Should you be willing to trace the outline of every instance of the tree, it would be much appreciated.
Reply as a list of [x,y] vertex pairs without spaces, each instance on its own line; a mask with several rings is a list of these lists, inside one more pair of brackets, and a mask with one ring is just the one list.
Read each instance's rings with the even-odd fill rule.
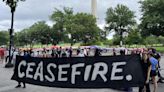
[[145,1],[140,1],[141,6],[141,10],[143,14],[142,15],[140,27],[142,31],[142,36],[145,37],[152,35],[161,36],[159,35],[164,36],[164,16],[163,18],[164,14],[163,10],[164,8],[164,0],[143,0]]
[[29,28],[29,32],[28,32],[30,36],[31,44],[35,42],[39,43],[40,42],[42,44],[47,44],[51,43],[51,35],[50,37],[51,32],[50,27],[44,22],[46,21],[38,21],[38,22],[34,24]]
[[106,29],[106,30],[113,31],[118,35],[116,36],[120,36],[120,44],[122,47],[123,36],[124,32],[126,32],[130,31],[131,27],[134,25],[135,25],[136,22],[134,18],[135,18],[134,13],[134,12],[130,10],[127,6],[118,4],[117,7],[113,8],[115,9],[111,8],[108,8],[107,12],[106,13],[106,17],[105,19],[107,24]]
[[15,36],[15,40],[17,43],[17,45],[22,46],[30,44],[29,45],[31,46],[36,43],[47,44],[52,43],[51,30],[49,26],[44,22],[46,21],[39,21],[35,23],[30,27],[25,29],[24,29],[21,31],[16,33]]
[[72,45],[76,42],[83,42],[85,44],[89,42],[95,41],[100,39],[101,31],[97,26],[96,24],[96,20],[94,16],[90,14],[84,13],[80,13],[74,14],[72,8],[66,8],[66,6],[63,10],[63,11],[56,9],[55,10],[51,16],[50,18],[55,22],[52,29],[54,33],[53,33],[55,41],[57,41],[57,43],[61,41],[64,41],[64,39],[69,39]]
[[0,46],[3,45],[7,45],[9,40],[9,36],[8,31],[0,31]]
[[163,36],[159,36],[158,39],[158,41],[159,43],[164,45],[164,37]]
[[160,43],[158,42],[158,38],[155,36],[151,35],[151,36],[146,37],[145,41],[144,39],[146,45],[151,45]]
[[22,31],[18,32],[15,33],[15,37],[14,38],[16,39],[14,40],[16,45],[18,46],[22,46],[26,45],[31,44],[31,41],[29,32],[29,28],[25,28],[27,29],[23,29]]
[[73,34],[72,32],[71,34],[77,37],[74,39],[77,39],[79,41],[83,42],[84,44],[88,44],[87,43],[100,40],[101,31],[103,31],[99,29],[96,24],[96,20],[93,15],[88,14],[84,13],[77,13],[75,16],[74,24],[77,26],[74,26],[76,33]]
[[64,6],[63,11],[59,10],[60,9],[55,8],[55,10],[51,16],[50,17],[50,18],[54,23],[52,30],[52,34],[51,32],[53,39],[52,37],[53,43],[53,44],[57,44],[61,41],[65,41],[64,40],[63,38],[67,37],[66,28],[64,26],[66,22],[67,19],[67,21],[73,19],[71,18],[69,19],[68,15],[69,16],[73,15],[73,11],[72,8],[65,7]]
[[121,41],[120,36],[119,34],[115,34],[113,37],[112,41],[113,45],[119,45],[120,43],[120,39]]
[[136,28],[132,29],[129,33],[127,38],[126,39],[126,44],[132,45],[133,44],[142,44],[142,38],[140,33],[138,29]]

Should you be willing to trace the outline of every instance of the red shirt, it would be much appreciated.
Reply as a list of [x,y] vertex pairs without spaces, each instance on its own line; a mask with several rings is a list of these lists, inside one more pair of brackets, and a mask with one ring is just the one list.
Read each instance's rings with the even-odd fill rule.
[[0,49],[0,56],[4,56],[5,52],[4,54],[4,49]]

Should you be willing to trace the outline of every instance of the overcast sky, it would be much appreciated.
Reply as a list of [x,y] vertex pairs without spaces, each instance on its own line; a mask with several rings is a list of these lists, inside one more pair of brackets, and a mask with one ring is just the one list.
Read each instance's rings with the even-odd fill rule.
[[[46,24],[52,25],[52,23],[49,19],[49,17],[52,13],[55,7],[56,8],[62,9],[65,5],[65,7],[72,7],[75,12],[82,12],[91,13],[91,0],[27,0],[24,2],[19,2],[15,14],[15,18],[14,29],[18,31],[21,30],[30,26],[34,23],[38,21],[44,20],[48,23]],[[97,24],[102,28],[105,23],[105,21],[104,19],[106,15],[107,8],[111,7],[115,7],[118,4],[123,4],[129,7],[130,9],[130,10],[134,11],[137,18],[136,18],[138,22],[141,15],[139,7],[141,6],[138,3],[139,0],[97,0],[97,14],[98,20]],[[0,30],[5,30],[9,29],[10,25],[10,21],[11,17],[10,10],[8,6],[6,6],[6,4],[0,0]]]

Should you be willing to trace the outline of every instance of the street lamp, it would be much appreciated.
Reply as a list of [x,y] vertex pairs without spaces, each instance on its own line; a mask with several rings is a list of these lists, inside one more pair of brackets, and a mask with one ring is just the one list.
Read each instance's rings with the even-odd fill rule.
[[13,67],[13,64],[11,63],[12,59],[11,54],[11,50],[13,42],[13,35],[14,31],[13,27],[14,21],[14,13],[16,9],[17,5],[18,2],[21,1],[26,1],[24,0],[4,0],[2,1],[6,3],[6,5],[8,5],[10,7],[11,11],[11,28],[9,30],[10,39],[9,48],[9,60],[7,64],[4,66],[7,68]]

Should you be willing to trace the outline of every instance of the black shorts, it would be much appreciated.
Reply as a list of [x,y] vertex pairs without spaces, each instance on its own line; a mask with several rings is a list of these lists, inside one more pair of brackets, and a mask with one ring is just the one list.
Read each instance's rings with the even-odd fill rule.
[[157,75],[157,71],[155,70],[151,70],[150,75],[152,77]]

